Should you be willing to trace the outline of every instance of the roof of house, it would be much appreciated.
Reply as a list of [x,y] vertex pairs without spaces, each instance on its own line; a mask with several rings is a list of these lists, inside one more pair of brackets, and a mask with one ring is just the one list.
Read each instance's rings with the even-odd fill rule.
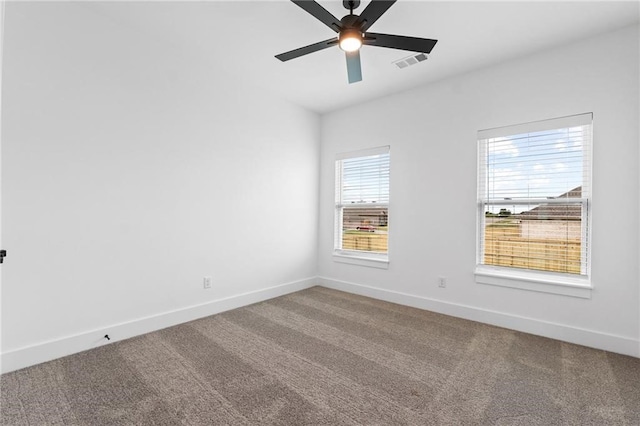
[[[519,215],[527,220],[580,220],[582,216],[582,209],[581,205],[572,203],[571,204],[556,203],[552,204],[542,204],[528,211],[523,212]],[[558,199],[567,198],[582,198],[582,188],[579,186],[554,198]]]

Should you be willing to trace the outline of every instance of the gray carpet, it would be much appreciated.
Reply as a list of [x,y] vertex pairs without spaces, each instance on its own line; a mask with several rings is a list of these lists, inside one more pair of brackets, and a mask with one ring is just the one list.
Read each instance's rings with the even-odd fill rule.
[[640,360],[358,296],[319,287],[314,288],[109,345],[3,375],[1,379],[1,420],[4,425],[458,425],[640,425]]

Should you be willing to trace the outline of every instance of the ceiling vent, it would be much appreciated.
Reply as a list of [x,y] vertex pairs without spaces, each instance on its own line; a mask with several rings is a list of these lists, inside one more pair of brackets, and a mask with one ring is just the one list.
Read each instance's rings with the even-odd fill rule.
[[398,68],[406,68],[412,65],[414,65],[424,61],[427,59],[427,55],[424,53],[418,53],[401,59],[397,61],[393,62]]

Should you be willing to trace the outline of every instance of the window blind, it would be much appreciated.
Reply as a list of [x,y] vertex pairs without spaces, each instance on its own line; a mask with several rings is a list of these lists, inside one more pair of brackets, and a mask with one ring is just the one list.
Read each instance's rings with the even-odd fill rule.
[[388,246],[389,171],[390,165],[389,146],[355,152],[339,154],[336,158],[336,185],[335,189],[336,213],[336,224],[335,249],[339,251],[349,251],[386,253]]
[[588,270],[589,248],[589,212],[591,169],[592,113],[486,130],[478,132],[479,150],[478,178],[479,264],[585,275]]
[[337,185],[336,192],[339,204],[359,204],[388,203],[389,199],[389,151],[387,147],[385,150],[375,150],[371,152],[365,152],[366,155],[354,157],[348,157],[337,160],[338,164],[337,168],[339,175],[336,181]]

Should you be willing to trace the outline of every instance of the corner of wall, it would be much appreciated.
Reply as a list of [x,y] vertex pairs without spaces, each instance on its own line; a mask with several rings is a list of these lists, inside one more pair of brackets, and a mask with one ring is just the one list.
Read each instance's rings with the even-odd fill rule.
[[[81,333],[6,352],[0,355],[0,368],[2,374],[59,358],[69,355],[127,339],[201,318],[302,290],[316,285],[316,277],[308,278],[230,297],[216,300],[203,304],[188,307],[102,328]],[[104,336],[108,334],[111,340],[106,340]]]

